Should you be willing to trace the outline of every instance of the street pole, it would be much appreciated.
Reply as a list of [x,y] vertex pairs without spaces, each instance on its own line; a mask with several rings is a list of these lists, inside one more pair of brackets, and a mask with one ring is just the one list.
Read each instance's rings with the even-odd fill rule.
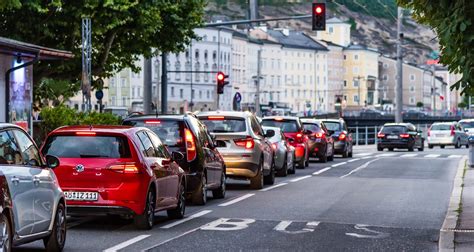
[[144,61],[144,100],[143,98],[144,112],[146,114],[151,114],[152,112],[151,104],[152,102],[152,59],[150,58],[145,58]]
[[435,64],[431,65],[432,77],[432,87],[433,107],[433,116],[436,116],[436,110],[437,112],[436,105],[436,91],[435,74]]
[[257,116],[261,116],[260,101],[260,88],[261,70],[261,49],[258,50],[257,61],[257,71],[256,86],[256,100],[255,104],[256,108],[256,114]]
[[397,30],[397,78],[396,91],[397,89],[396,96],[396,106],[395,123],[399,123],[403,122],[402,114],[403,106],[403,74],[402,69],[403,65],[402,54],[402,44],[403,34],[401,30],[402,22],[403,15],[401,7],[398,7]]
[[166,52],[162,52],[162,67],[161,86],[161,113],[163,114],[167,114],[168,111],[167,108],[168,99],[167,94],[167,86],[168,82],[167,73],[167,56]]

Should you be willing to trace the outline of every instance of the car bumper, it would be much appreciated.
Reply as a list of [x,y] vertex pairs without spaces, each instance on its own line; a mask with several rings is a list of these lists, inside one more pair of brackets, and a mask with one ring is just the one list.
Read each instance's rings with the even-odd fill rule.
[[454,137],[446,137],[442,138],[438,137],[428,137],[427,140],[428,144],[431,145],[453,145],[455,144],[455,140]]
[[334,141],[334,150],[336,154],[343,154],[346,150],[348,146],[348,143],[345,141]]
[[136,213],[135,211],[127,207],[119,206],[100,206],[80,205],[68,205],[67,208],[68,215],[73,216],[92,216],[115,215],[135,215]]
[[414,144],[414,142],[412,141],[392,141],[390,142],[380,142],[376,145],[380,148],[409,148],[413,146]]
[[237,177],[250,178],[255,177],[258,173],[259,168],[259,164],[252,163],[248,162],[231,162],[225,161],[226,167],[226,176],[229,177]]

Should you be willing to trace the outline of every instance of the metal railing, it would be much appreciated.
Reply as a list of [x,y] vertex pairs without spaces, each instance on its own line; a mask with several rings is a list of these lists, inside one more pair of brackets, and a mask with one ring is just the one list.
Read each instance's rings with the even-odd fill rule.
[[[383,126],[356,126],[354,127],[348,127],[348,128],[352,133],[353,143],[356,145],[360,145],[377,144],[378,141],[377,134]],[[428,124],[421,124],[419,125],[415,125],[418,129],[422,131],[423,138],[425,138],[426,139],[429,126]]]

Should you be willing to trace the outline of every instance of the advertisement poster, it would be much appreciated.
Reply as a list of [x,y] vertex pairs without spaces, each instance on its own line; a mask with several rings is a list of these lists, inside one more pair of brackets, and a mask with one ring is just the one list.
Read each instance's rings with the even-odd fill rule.
[[[19,126],[23,128],[31,134],[32,123],[31,119],[32,101],[33,103],[32,92],[32,67],[27,67],[25,68],[21,68],[11,73],[10,80],[10,109],[9,113],[10,117],[10,122]],[[24,63],[15,59],[13,63],[13,68]]]

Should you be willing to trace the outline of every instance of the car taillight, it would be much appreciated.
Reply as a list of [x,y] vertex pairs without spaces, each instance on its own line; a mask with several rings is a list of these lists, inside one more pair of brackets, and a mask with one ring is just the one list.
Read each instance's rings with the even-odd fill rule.
[[318,133],[314,133],[314,136],[317,138],[322,138],[324,134],[321,132],[316,132]]
[[379,138],[384,138],[385,136],[385,134],[380,132],[377,134],[378,139]]
[[234,141],[237,146],[246,148],[247,149],[252,149],[254,146],[254,142],[253,138],[249,137],[241,139],[235,139]]
[[451,126],[451,131],[450,135],[453,136],[455,136],[455,130],[453,126]]
[[96,132],[83,131],[79,131],[75,133],[76,135],[83,136],[95,136],[96,134]]
[[139,173],[139,167],[135,164],[137,163],[121,163],[117,164],[114,164],[109,166],[108,169],[115,172],[122,173],[132,174],[135,173]]
[[272,147],[274,151],[275,150],[277,149],[277,144],[276,143],[272,143]]
[[187,160],[188,162],[193,161],[196,157],[196,148],[194,136],[190,130],[186,128],[185,131],[185,140],[186,148]]
[[340,133],[339,137],[337,138],[341,141],[342,141],[346,139],[346,134],[344,133]]
[[406,133],[402,134],[400,134],[400,137],[403,138],[409,138],[410,135]]
[[297,133],[296,136],[295,141],[296,139],[296,142],[302,143],[303,141],[303,137],[304,137],[303,133]]
[[155,120],[151,120],[153,121],[145,121],[145,124],[148,124],[146,125],[151,124],[152,125],[161,124],[161,121]]

